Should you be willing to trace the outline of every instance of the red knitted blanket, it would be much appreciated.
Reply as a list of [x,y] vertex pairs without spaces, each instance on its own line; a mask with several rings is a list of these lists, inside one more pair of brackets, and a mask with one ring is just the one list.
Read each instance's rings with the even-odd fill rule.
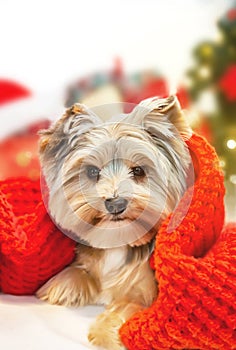
[[[222,230],[224,219],[224,207],[223,200],[224,194],[223,177],[219,169],[218,160],[214,149],[201,137],[194,134],[187,144],[192,155],[196,174],[194,189],[189,189],[185,194],[175,213],[165,220],[159,232],[152,261],[159,284],[159,295],[151,307],[133,316],[120,330],[121,338],[129,350],[174,349],[236,349],[236,225],[228,225]],[[39,182],[34,182],[27,179],[10,179],[0,183],[0,290],[6,293],[17,294],[33,294],[41,285],[71,262],[74,257],[74,250],[76,243],[61,233],[53,224],[44,207],[41,196]],[[185,210],[191,196],[191,204],[186,215]]]
[[24,177],[19,179],[11,179],[0,182],[0,290],[5,293],[19,295],[34,294],[39,287],[51,277],[60,271],[74,259],[74,248],[76,243],[61,233],[53,223],[47,213],[42,200],[39,181],[35,182]]
[[227,350],[236,349],[236,224],[229,224],[222,230],[224,218],[224,208],[223,199],[224,193],[223,178],[219,168],[217,157],[212,147],[200,136],[194,135],[188,143],[189,148],[194,154],[194,160],[197,164],[197,178],[195,183],[192,201],[187,214],[179,226],[173,230],[175,217],[182,216],[183,209],[192,189],[186,192],[175,214],[171,216],[163,223],[158,235],[152,262],[159,285],[159,293],[157,299],[150,308],[135,315],[121,328],[120,332],[123,342],[129,350],[200,349],[222,349]]

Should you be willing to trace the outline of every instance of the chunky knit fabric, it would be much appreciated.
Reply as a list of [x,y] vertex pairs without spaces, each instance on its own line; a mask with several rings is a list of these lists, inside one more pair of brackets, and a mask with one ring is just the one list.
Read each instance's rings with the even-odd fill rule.
[[[187,214],[183,217],[183,209],[191,193],[191,188],[186,192],[175,214],[171,215],[162,225],[157,238],[152,262],[159,285],[159,293],[157,299],[150,308],[136,314],[121,328],[120,332],[123,342],[129,350],[200,349],[222,349],[227,350],[236,349],[236,224],[229,224],[222,230],[224,215],[223,198],[224,194],[223,179],[219,169],[217,157],[213,149],[200,136],[194,135],[187,144],[193,155],[197,171],[197,177],[190,207]],[[181,224],[175,227],[174,223],[177,217],[183,218]]]
[[41,196],[40,186],[39,182],[35,182],[27,179],[22,178],[20,179],[11,179],[0,182],[0,290],[3,292],[17,295],[28,294],[32,294],[45,282],[51,277],[61,270],[73,260],[75,243],[60,232],[55,226],[46,212]]
[[[227,350],[236,349],[236,225],[231,224],[222,229],[224,220],[224,207],[223,202],[224,192],[223,179],[215,152],[203,138],[194,134],[188,142],[196,173],[194,188],[190,188],[185,194],[175,213],[165,220],[159,231],[152,262],[159,285],[159,293],[157,299],[150,308],[134,315],[120,330],[122,340],[129,350],[205,349],[222,349]],[[73,260],[75,243],[58,231],[46,213],[41,197],[39,183],[25,179],[0,181],[0,288],[4,293],[19,294],[33,294],[36,289]],[[186,214],[186,204],[191,203]]]

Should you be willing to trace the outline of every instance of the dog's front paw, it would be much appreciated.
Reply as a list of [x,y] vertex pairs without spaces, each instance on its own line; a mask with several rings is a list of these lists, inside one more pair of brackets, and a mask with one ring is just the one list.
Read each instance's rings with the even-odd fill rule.
[[112,312],[108,314],[104,313],[99,316],[96,321],[90,328],[88,336],[88,341],[95,346],[110,350],[126,350],[120,339],[119,330],[122,325],[124,321],[123,321],[118,313]]
[[42,300],[47,301],[52,304],[62,305],[67,306],[82,306],[94,302],[97,296],[99,291],[99,287],[95,280],[84,270],[73,266],[67,268],[52,278],[44,285],[37,291],[36,296]]

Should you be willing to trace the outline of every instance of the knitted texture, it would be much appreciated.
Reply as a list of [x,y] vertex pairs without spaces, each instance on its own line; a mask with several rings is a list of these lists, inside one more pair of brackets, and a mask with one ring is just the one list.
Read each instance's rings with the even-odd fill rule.
[[53,223],[47,213],[42,200],[39,181],[35,182],[25,178],[11,179],[0,182],[0,290],[3,292],[17,295],[32,294],[44,283],[51,277],[61,270],[73,260],[74,256],[74,248],[76,243],[61,233]]
[[[194,134],[187,143],[192,156],[196,175],[194,187],[187,190],[175,212],[164,221],[158,233],[152,263],[159,285],[158,297],[151,307],[133,316],[120,330],[121,338],[129,350],[173,349],[221,349],[228,350],[236,348],[236,225],[231,224],[222,230],[224,219],[224,207],[223,200],[224,194],[223,177],[219,169],[218,159],[214,150],[202,137]],[[39,183],[24,179],[0,181],[0,287],[3,292],[14,294],[32,294],[52,276],[61,270],[73,260],[76,243],[65,236],[54,226],[47,213],[42,202]],[[185,209],[191,200],[187,213]]]
[[225,350],[236,349],[236,224],[229,224],[222,230],[224,218],[224,208],[223,199],[224,193],[223,178],[219,168],[217,157],[212,147],[200,136],[194,135],[187,143],[193,156],[197,171],[197,178],[195,182],[191,204],[187,213],[178,227],[174,227],[175,217],[182,216],[184,205],[191,194],[191,189],[187,190],[175,213],[166,219],[162,225],[158,234],[152,261],[159,286],[159,293],[157,299],[150,308],[136,314],[121,328],[120,332],[123,342],[129,350],[174,349],[220,349]]

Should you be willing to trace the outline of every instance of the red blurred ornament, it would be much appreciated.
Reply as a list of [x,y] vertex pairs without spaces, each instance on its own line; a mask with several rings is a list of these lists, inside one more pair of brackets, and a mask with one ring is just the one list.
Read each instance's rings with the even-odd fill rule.
[[234,8],[230,9],[227,13],[227,16],[228,20],[232,21],[236,20],[236,8]]
[[211,127],[209,123],[206,119],[207,118],[202,118],[199,124],[193,128],[196,133],[206,138],[209,143],[213,143],[214,139],[213,134]]
[[[36,133],[41,129],[47,128],[50,123],[46,120],[41,120],[39,122],[23,127],[23,131],[16,133],[13,126],[12,133],[8,137],[4,135],[5,138],[0,140],[0,180],[2,180],[13,177],[25,176],[33,180],[39,179],[40,173],[40,168],[38,156],[38,141],[39,137]],[[4,111],[6,107],[11,110],[11,103],[23,100],[24,107],[31,100],[32,96],[31,92],[20,84],[15,82],[3,79],[2,81],[0,78],[0,105]],[[6,120],[1,120],[2,123],[8,123],[8,116],[6,116]],[[21,119],[17,124],[21,125]],[[1,118],[4,118],[4,112]]]
[[219,82],[219,87],[220,89],[224,94],[228,100],[229,101],[236,101],[236,65],[231,65],[226,71],[224,75],[221,78]]
[[31,96],[31,92],[20,84],[9,80],[1,79],[0,82],[0,105],[3,105],[10,102]]
[[181,106],[181,108],[185,109],[189,108],[190,104],[190,96],[188,92],[185,87],[181,86],[180,86],[177,91],[176,96],[177,96]]
[[166,80],[162,78],[149,74],[145,75],[144,73],[144,77],[140,77],[142,78],[141,83],[136,86],[129,86],[129,84],[127,84],[127,88],[124,92],[124,94],[123,98],[125,102],[133,103],[137,104],[143,100],[154,96],[165,97],[167,97],[169,93],[169,88]]
[[140,94],[140,100],[155,96],[163,97],[167,97],[169,92],[169,90],[167,82],[162,78],[150,78],[144,85]]
[[38,151],[38,136],[35,134],[23,134],[19,135],[12,136],[1,142],[0,143],[0,162],[1,166],[0,171],[0,181],[11,177],[26,176],[34,180],[39,178],[40,172],[39,162],[37,153]]
[[48,120],[43,120],[39,122],[34,124],[33,124],[26,128],[24,132],[13,135],[0,142],[0,180],[2,180],[13,177],[27,177],[32,180],[37,180],[40,176],[40,167],[38,155],[38,143],[39,139],[38,132],[39,130],[48,128],[50,124]]
[[121,59],[120,57],[116,57],[114,61],[114,68],[113,66],[112,74],[113,78],[118,80],[123,78],[124,74],[123,68],[123,64]]

